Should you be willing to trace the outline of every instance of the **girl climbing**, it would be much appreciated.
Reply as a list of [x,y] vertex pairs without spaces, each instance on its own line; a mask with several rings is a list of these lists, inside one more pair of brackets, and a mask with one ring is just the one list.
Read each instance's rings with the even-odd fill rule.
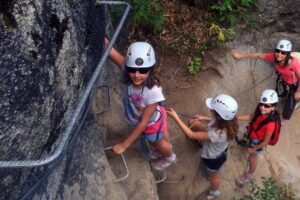
[[[124,86],[124,103],[126,116],[130,124],[134,126],[128,137],[122,142],[116,145],[112,148],[115,153],[120,154],[123,152],[141,135],[150,143],[154,150],[150,152],[151,164],[155,170],[163,170],[176,162],[176,156],[173,152],[167,132],[167,128],[166,113],[164,107],[160,106],[160,102],[165,100],[159,80],[154,73],[154,68],[156,61],[153,47],[149,44],[145,42],[135,42],[129,46],[126,57],[122,56],[114,47],[110,52],[109,57],[121,70],[124,76],[123,80]],[[109,41],[105,38],[105,46],[108,46]]]
[[[276,89],[280,96],[285,96],[285,102],[282,114],[282,126],[285,124],[286,120],[289,120],[294,110],[298,105],[297,101],[300,101],[300,86],[299,88],[300,80],[299,82],[300,76],[300,62],[295,58],[291,56],[292,46],[291,42],[285,39],[281,39],[278,43],[273,53],[249,53],[241,54],[237,50],[233,49],[231,52],[232,56],[236,59],[249,58],[258,58],[275,64],[275,68],[278,75],[277,81],[277,85]],[[280,92],[279,88],[283,88],[283,92]]]
[[[268,145],[275,130],[275,128],[280,128],[280,123],[276,126],[276,122],[280,122],[280,115],[277,110],[278,96],[275,90],[268,89],[263,91],[260,98],[260,102],[257,106],[253,114],[249,115],[237,116],[238,120],[249,121],[250,123],[248,126],[248,136],[250,140],[248,149],[249,157],[248,156],[249,167],[248,172],[237,180],[238,185],[243,185],[251,181],[255,178],[254,173],[257,167],[257,160],[258,156],[262,151],[262,149]],[[260,128],[258,128],[260,123],[261,123],[265,120],[268,120],[268,123],[266,123]]]
[[[184,123],[173,109],[167,111],[168,115],[172,117],[183,132],[186,135],[191,139],[203,141],[202,154],[201,152],[202,162],[206,169],[208,173],[208,177],[210,182],[210,188],[207,193],[205,198],[211,200],[217,198],[220,194],[219,187],[221,183],[221,179],[218,172],[221,167],[227,159],[227,155],[228,141],[235,138],[237,134],[238,130],[238,125],[236,117],[238,106],[237,102],[230,96],[224,94],[220,94],[215,97],[206,99],[206,106],[211,110],[212,117],[201,116],[196,116],[195,115],[196,119],[190,120],[193,130],[192,130],[187,126]],[[209,122],[205,128],[201,121],[205,121]],[[200,194],[197,199],[203,199]]]

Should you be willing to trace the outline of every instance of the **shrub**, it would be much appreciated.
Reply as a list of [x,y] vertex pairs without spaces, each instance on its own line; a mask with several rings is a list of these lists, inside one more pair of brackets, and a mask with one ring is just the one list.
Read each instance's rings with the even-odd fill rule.
[[146,28],[150,28],[156,32],[158,32],[162,31],[164,22],[164,15],[163,17],[164,12],[162,4],[157,0],[132,0],[132,3],[134,8],[133,17],[134,23],[135,23]]
[[235,34],[234,30],[232,28],[228,28],[228,29],[222,27],[216,24],[212,23],[211,27],[209,29],[209,35],[212,36],[216,35],[217,37],[219,42],[226,42],[232,39],[233,39],[233,38]]
[[[238,200],[295,200],[295,195],[291,186],[289,185],[280,186],[271,178],[262,177],[262,179],[263,187],[259,187],[255,182],[252,183],[251,188],[251,194],[243,197]],[[232,200],[237,200],[237,198],[233,198]]]
[[194,76],[198,74],[200,70],[201,58],[197,57],[193,57],[193,58],[190,63],[188,67],[187,67],[189,74],[193,75]]
[[[133,7],[133,9],[131,13],[131,16],[133,20],[133,25],[149,29],[155,32],[159,32],[162,31],[164,23],[164,9],[162,5],[159,0],[131,0],[130,3]],[[117,6],[119,7],[112,7],[111,11],[113,24],[116,24],[120,19],[124,11],[123,7]]]
[[250,15],[253,8],[257,8],[258,6],[258,0],[224,0],[210,7],[216,13],[219,18],[220,22],[225,22],[232,26],[238,22],[242,22],[251,27],[254,28],[255,24],[251,19],[251,15]]

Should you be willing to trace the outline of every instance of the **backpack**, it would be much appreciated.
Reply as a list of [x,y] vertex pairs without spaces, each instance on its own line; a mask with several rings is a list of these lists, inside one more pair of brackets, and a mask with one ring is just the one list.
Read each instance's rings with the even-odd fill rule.
[[300,62],[300,52],[291,52],[291,56],[295,58]]
[[[269,145],[276,145],[278,141],[280,133],[281,127],[281,123],[280,119],[275,121],[275,128],[272,134],[271,138],[269,142]],[[252,131],[254,129],[254,133],[256,134],[257,138],[259,138],[257,134],[257,131],[265,125],[272,121],[271,119],[267,118],[263,120],[260,124],[259,123],[257,127],[255,130],[253,127],[253,121],[254,123],[257,117],[255,118],[254,118],[252,123],[251,123],[247,126],[247,130],[249,139],[250,139],[250,134]]]

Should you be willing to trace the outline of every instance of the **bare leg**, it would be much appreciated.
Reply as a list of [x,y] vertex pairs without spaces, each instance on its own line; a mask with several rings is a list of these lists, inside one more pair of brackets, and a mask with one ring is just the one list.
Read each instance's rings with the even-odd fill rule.
[[220,175],[216,172],[208,172],[208,175],[211,186],[211,190],[214,191],[218,190],[219,186],[220,188],[221,180]]
[[258,155],[256,154],[250,154],[248,158],[249,163],[250,165],[249,169],[248,174],[253,174],[255,171],[257,167],[257,159]]
[[164,157],[168,157],[172,155],[173,152],[172,147],[169,141],[165,136],[162,139],[157,142],[150,142],[150,144],[160,152]]

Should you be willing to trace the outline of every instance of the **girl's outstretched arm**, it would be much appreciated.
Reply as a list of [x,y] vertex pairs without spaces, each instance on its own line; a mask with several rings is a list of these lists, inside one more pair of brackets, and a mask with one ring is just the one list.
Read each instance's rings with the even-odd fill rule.
[[[122,55],[113,47],[110,52],[109,55],[109,57],[120,69],[122,66],[125,62],[125,57]],[[105,42],[104,43],[106,49],[110,41],[106,38],[105,39]]]
[[170,108],[167,111],[168,115],[173,118],[179,127],[183,132],[186,135],[190,138],[192,139],[199,140],[208,140],[208,136],[207,132],[194,132],[187,127],[185,123],[181,120],[174,109]]
[[236,49],[232,49],[231,51],[231,55],[237,60],[244,58],[253,58],[264,59],[264,54],[262,53],[245,53],[243,54],[239,52]]
[[124,152],[138,137],[142,134],[150,120],[158,104],[156,103],[154,104],[152,104],[145,107],[140,121],[139,122],[132,131],[126,139],[122,142],[118,144],[113,146],[113,148],[112,148],[115,153],[120,154]]
[[241,115],[237,116],[237,119],[240,121],[246,121],[250,122],[252,119],[254,115],[253,113],[249,115]]
[[205,121],[209,122],[210,121],[213,119],[210,117],[205,116],[201,115],[195,115],[193,118],[196,120]]

